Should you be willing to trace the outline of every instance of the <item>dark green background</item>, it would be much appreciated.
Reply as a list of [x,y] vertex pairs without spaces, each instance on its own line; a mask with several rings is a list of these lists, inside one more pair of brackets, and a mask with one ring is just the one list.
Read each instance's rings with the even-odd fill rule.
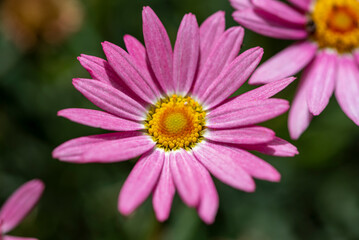
[[[182,17],[187,12],[193,12],[200,23],[210,15],[219,10],[226,11],[227,27],[237,25],[231,18],[232,9],[227,0],[154,0],[150,1],[128,0],[83,0],[85,19],[82,28],[60,46],[38,45],[36,49],[26,53],[20,51],[1,34],[0,39],[0,205],[19,186],[29,179],[40,178],[46,183],[46,190],[38,206],[12,234],[54,240],[166,239],[177,240],[191,239],[286,240],[306,239],[349,240],[359,239],[359,128],[343,114],[334,97],[320,117],[315,118],[307,132],[297,141],[292,141],[299,149],[300,155],[294,158],[262,157],[276,167],[283,174],[280,184],[257,181],[257,191],[251,194],[241,192],[216,181],[220,199],[220,205],[215,224],[208,226],[201,222],[194,210],[189,208],[176,196],[170,218],[166,223],[160,223],[155,219],[150,199],[130,217],[122,217],[117,210],[117,198],[122,185],[133,166],[133,161],[110,164],[96,164],[78,165],[60,162],[51,158],[51,151],[62,142],[77,137],[105,132],[77,124],[55,116],[58,110],[71,107],[93,108],[90,102],[74,89],[70,80],[75,77],[90,77],[75,58],[82,53],[104,57],[100,43],[106,40],[124,47],[122,36],[127,33],[142,40],[142,27],[141,12],[143,4],[151,6],[163,22],[173,43]],[[266,38],[246,30],[243,50],[256,46],[262,46],[265,51],[264,60],[268,58],[291,42]],[[263,124],[276,131],[278,136],[288,140],[287,114]],[[297,81],[278,96],[292,100]],[[253,88],[246,84],[237,93]]]

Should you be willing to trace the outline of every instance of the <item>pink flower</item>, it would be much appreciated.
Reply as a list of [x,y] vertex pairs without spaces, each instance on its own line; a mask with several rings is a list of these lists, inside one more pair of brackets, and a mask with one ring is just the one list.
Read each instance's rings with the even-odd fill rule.
[[304,73],[290,111],[288,127],[292,138],[297,140],[310,124],[312,117],[318,115],[325,109],[334,90],[339,104],[345,113],[355,124],[359,125],[359,7],[359,0],[288,0],[291,5],[275,0],[230,0],[233,6],[237,10],[233,15],[234,19],[244,26],[258,33],[271,37],[282,39],[292,39],[298,41],[273,57],[258,68],[249,81],[252,84],[268,83],[280,78],[293,75],[304,69]]
[[199,27],[194,15],[190,14],[185,15],[179,28],[173,52],[166,30],[151,8],[145,7],[143,11],[143,27],[145,47],[136,39],[127,35],[124,39],[128,53],[119,46],[106,42],[102,45],[108,61],[83,54],[79,59],[94,79],[74,79],[73,84],[87,98],[105,111],[78,109],[67,109],[60,111],[59,115],[79,123],[118,132],[73,139],[63,144],[54,150],[53,157],[64,161],[76,163],[89,163],[96,162],[105,163],[123,161],[142,155],[127,179],[120,193],[118,207],[121,214],[130,215],[152,192],[154,209],[158,220],[163,221],[169,217],[172,200],[176,189],[186,205],[197,208],[200,217],[207,223],[213,223],[218,207],[218,198],[216,189],[209,173],[231,186],[252,193],[256,187],[252,177],[270,181],[280,181],[280,174],[266,162],[246,151],[253,150],[276,156],[294,156],[297,152],[296,148],[284,140],[277,138],[271,129],[254,125],[284,113],[290,107],[286,100],[269,98],[291,83],[295,79],[291,78],[274,82],[234,98],[228,99],[247,79],[259,63],[263,53],[261,48],[253,48],[238,56],[244,34],[242,27],[234,27],[225,31],[224,12],[218,12],[210,17]]
[[0,240],[37,240],[33,238],[14,237],[6,235],[3,235],[10,231],[19,224],[21,220],[23,220],[32,209],[38,201],[41,196],[44,189],[44,185],[42,181],[36,179],[26,183],[19,188],[5,203],[2,207],[0,211]]

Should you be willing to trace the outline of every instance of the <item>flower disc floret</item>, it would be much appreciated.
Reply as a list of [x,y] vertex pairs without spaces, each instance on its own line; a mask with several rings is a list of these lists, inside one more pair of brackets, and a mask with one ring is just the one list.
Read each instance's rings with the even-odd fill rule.
[[359,46],[359,1],[355,0],[318,0],[315,4],[311,16],[314,26],[312,36],[318,43],[321,48],[333,48],[340,52],[350,52]]
[[183,96],[172,95],[172,96],[161,99],[154,105],[149,110],[145,124],[147,133],[149,134],[156,143],[158,148],[162,148],[166,151],[177,150],[182,148],[188,150],[194,147],[198,143],[203,140],[203,136],[205,129],[205,121],[206,113],[200,104],[192,98],[188,96],[183,97]]

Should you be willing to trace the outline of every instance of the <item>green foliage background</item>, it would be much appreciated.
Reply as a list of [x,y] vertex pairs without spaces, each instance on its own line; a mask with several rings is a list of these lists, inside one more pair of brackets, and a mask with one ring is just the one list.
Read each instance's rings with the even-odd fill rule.
[[[124,47],[122,36],[127,33],[142,40],[142,29],[141,10],[144,5],[151,6],[163,22],[173,43],[182,17],[187,12],[193,12],[200,23],[210,15],[219,10],[226,11],[227,27],[238,25],[231,18],[232,8],[227,0],[82,0],[85,11],[85,20],[81,30],[59,46],[40,45],[34,51],[22,53],[4,35],[0,37],[0,205],[19,186],[29,179],[40,178],[46,183],[46,190],[38,206],[12,234],[22,236],[33,236],[42,239],[60,240],[81,239],[87,240],[166,239],[174,240],[207,239],[225,240],[229,239],[248,240],[297,240],[301,239],[352,240],[359,239],[359,128],[344,115],[334,98],[324,112],[312,122],[311,126],[298,141],[292,141],[299,149],[300,155],[294,158],[262,157],[276,167],[283,174],[280,184],[257,181],[257,191],[251,194],[241,192],[216,181],[220,199],[220,205],[216,221],[213,225],[207,226],[198,217],[194,209],[189,208],[176,196],[169,221],[162,223],[157,222],[149,199],[131,217],[122,217],[117,210],[117,198],[122,185],[135,161],[110,164],[96,164],[78,165],[60,162],[51,158],[51,151],[64,141],[80,136],[103,133],[103,131],[74,123],[56,116],[56,112],[64,108],[75,107],[93,108],[90,102],[74,89],[70,80],[75,77],[89,77],[88,73],[81,67],[76,58],[82,53],[104,57],[100,43],[106,40]],[[268,58],[291,42],[267,38],[247,30],[242,50],[261,45],[265,51],[264,60]],[[287,125],[287,114],[263,124],[275,130],[278,136],[289,140]],[[292,101],[297,81],[278,95]],[[245,84],[236,94],[254,88]]]

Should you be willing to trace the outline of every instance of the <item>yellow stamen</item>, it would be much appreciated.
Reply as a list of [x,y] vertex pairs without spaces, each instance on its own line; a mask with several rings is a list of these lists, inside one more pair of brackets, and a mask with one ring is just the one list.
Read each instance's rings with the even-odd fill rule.
[[314,40],[318,42],[320,48],[335,48],[339,53],[350,52],[359,46],[359,0],[317,0],[314,6],[314,11],[310,14],[315,27],[312,36]]
[[157,144],[157,147],[166,150],[166,151],[177,150],[181,148],[188,150],[194,147],[199,142],[203,140],[203,136],[205,129],[205,121],[206,113],[200,104],[190,97],[184,97],[176,95],[172,95],[172,96],[161,99],[148,111],[147,118],[144,125],[145,125],[147,132]]

